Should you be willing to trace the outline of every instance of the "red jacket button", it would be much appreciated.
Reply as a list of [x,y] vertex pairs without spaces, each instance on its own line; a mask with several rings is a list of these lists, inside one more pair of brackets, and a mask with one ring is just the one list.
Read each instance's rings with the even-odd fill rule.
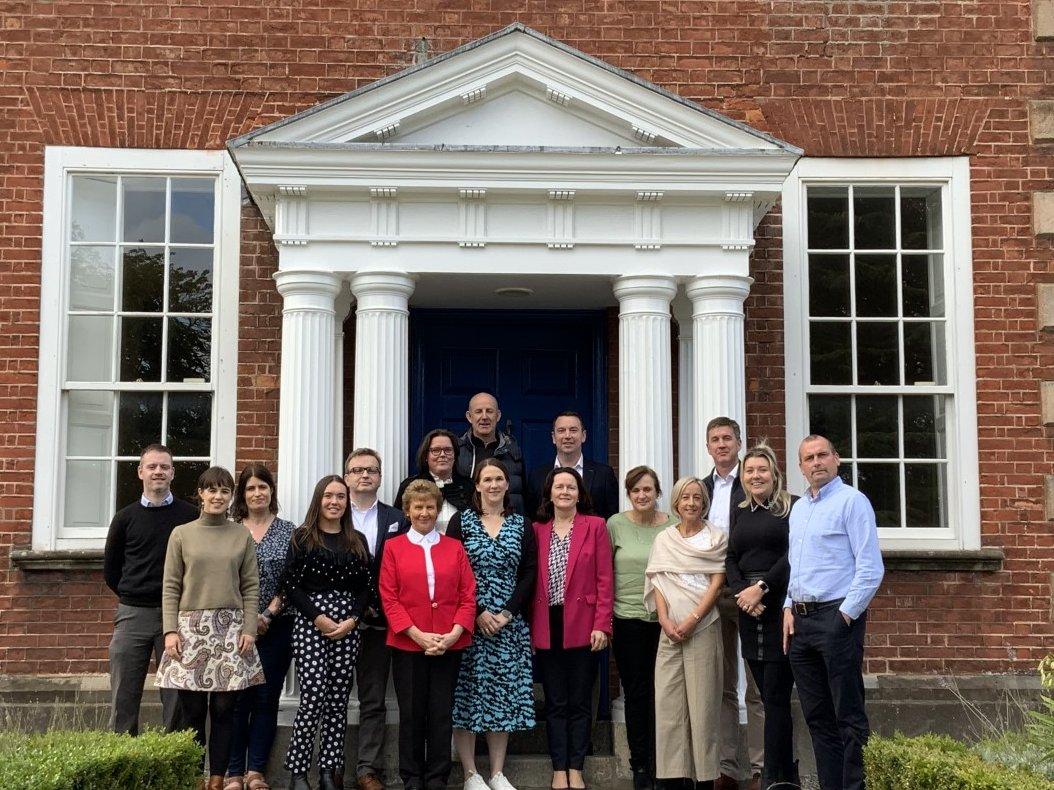
[[438,605],[436,602],[432,602],[431,606],[432,606],[433,609],[436,609]]

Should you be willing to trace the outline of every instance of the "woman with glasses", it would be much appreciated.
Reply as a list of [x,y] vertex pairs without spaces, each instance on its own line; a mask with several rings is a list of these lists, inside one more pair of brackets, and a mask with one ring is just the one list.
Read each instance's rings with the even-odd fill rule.
[[457,436],[446,429],[436,429],[427,433],[420,444],[417,453],[418,473],[403,480],[399,487],[394,501],[400,503],[405,492],[410,483],[416,480],[422,480],[434,483],[441,490],[443,501],[435,527],[441,534],[445,534],[450,521],[456,513],[471,507],[474,488],[471,480],[457,472],[456,467]]

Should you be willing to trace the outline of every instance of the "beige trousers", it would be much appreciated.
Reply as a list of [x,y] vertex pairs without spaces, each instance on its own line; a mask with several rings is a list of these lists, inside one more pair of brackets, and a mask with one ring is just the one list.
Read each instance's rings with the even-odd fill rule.
[[[725,587],[718,602],[723,653],[723,686],[720,722],[720,772],[734,778],[741,778],[738,761],[740,734],[738,688],[738,666],[740,649],[738,632],[739,610],[729,590]],[[747,668],[745,701],[747,712],[746,743],[751,775],[762,773],[764,757],[764,709],[760,694],[751,672]]]
[[674,643],[664,634],[660,636],[655,669],[656,739],[656,778],[686,778],[703,781],[716,779],[719,769],[718,750],[722,670],[720,623],[719,618],[705,628],[697,628],[686,642]]

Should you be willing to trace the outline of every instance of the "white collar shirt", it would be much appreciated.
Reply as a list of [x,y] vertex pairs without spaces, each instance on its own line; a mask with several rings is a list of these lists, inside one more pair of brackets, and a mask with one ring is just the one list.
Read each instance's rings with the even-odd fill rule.
[[725,476],[721,476],[715,468],[712,475],[713,491],[711,505],[707,519],[713,527],[727,534],[729,529],[732,493],[739,470],[738,464]]
[[352,503],[352,519],[354,528],[364,535],[371,555],[375,554],[379,535],[378,518],[378,503],[376,499],[368,509],[361,510]]
[[421,546],[424,552],[426,572],[430,599],[434,600],[435,586],[435,571],[431,555],[431,548],[438,543],[441,536],[437,529],[433,528],[429,533],[423,535],[416,530],[412,528],[407,533],[408,539],[415,545]]
[[[580,455],[578,459],[574,464],[570,465],[580,476],[584,476],[584,456]],[[558,456],[554,462],[554,468],[559,468],[566,465],[560,463],[559,457]]]

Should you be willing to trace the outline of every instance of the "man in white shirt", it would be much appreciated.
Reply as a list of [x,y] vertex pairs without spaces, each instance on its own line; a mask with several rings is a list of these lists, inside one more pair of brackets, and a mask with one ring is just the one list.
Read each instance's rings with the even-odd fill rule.
[[[390,651],[386,644],[386,622],[374,589],[374,602],[369,612],[363,616],[359,629],[360,643],[356,682],[360,711],[356,786],[362,790],[383,790],[382,773],[384,743],[386,732],[386,693],[391,663]],[[376,495],[382,480],[381,458],[375,450],[368,448],[357,448],[346,458],[344,478],[350,489],[353,526],[364,535],[371,555],[375,585],[378,577],[384,544],[388,538],[406,531],[409,525],[402,511],[379,501]]]
[[[740,728],[739,719],[738,679],[741,665],[738,629],[739,609],[727,586],[718,600],[724,659],[724,681],[722,701],[720,754],[721,772],[715,784],[715,790],[737,790],[739,775],[738,752]],[[711,500],[707,520],[717,529],[728,532],[733,511],[745,499],[739,475],[739,454],[741,450],[741,430],[737,422],[729,417],[716,417],[707,424],[705,444],[715,466],[703,480]],[[747,752],[751,764],[749,790],[757,790],[760,786],[764,755],[764,711],[759,692],[750,672],[746,672]]]

